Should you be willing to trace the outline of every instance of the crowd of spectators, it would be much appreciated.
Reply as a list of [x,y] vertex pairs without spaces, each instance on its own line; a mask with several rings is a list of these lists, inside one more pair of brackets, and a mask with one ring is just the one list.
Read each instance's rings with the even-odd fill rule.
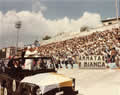
[[114,49],[119,50],[120,46],[119,42],[118,44],[118,39],[120,35],[120,27],[118,28],[112,28],[112,30],[98,31],[95,32],[89,35],[81,37],[77,37],[63,41],[57,42],[52,43],[45,45],[39,47],[39,51],[42,56],[44,55],[45,56],[53,56],[57,61],[58,59],[62,61],[63,60],[67,60],[68,58],[72,58],[74,61],[75,63],[78,57],[79,59],[79,55],[86,55],[84,56],[93,55],[102,55],[107,56],[110,52],[111,49],[116,48]]
[[[73,64],[78,63],[79,65],[79,56],[83,55],[84,56],[95,55],[93,56],[98,55],[105,56],[106,58],[106,62],[115,62],[115,56],[118,55],[119,57],[120,53],[120,43],[118,39],[119,38],[120,40],[120,27],[118,28],[113,28],[112,30],[98,31],[95,32],[89,35],[80,37],[77,37],[63,41],[55,42],[45,45],[41,46],[34,50],[34,48],[31,50],[33,51],[41,56],[49,56],[53,57],[54,61],[56,65],[56,68],[62,68],[62,65],[60,64],[65,64],[65,67],[68,68],[68,64],[72,65],[71,66],[71,68],[73,68]],[[24,56],[23,54],[23,59],[25,54],[27,54],[27,51],[23,51]],[[119,59],[117,59],[117,62],[119,66]],[[107,59],[108,57],[108,61]],[[25,60],[24,61],[25,63]]]

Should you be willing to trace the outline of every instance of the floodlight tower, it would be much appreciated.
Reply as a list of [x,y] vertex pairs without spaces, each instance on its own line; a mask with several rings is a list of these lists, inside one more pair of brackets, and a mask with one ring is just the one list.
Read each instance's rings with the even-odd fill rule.
[[19,37],[19,33],[21,26],[21,21],[17,21],[15,25],[15,26],[17,30],[17,37],[16,41],[17,39],[16,44],[16,55],[18,50]]

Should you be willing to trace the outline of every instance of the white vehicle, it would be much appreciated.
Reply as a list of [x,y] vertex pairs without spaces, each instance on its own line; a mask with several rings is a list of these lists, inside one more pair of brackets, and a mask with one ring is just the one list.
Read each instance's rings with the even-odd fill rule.
[[[78,91],[75,91],[75,79],[66,77],[66,76],[59,74],[55,71],[54,65],[51,57],[28,57],[24,59],[32,59],[34,64],[33,63],[34,67],[33,70],[23,70],[19,68],[15,68],[9,69],[11,68],[5,68],[5,72],[2,72],[1,70],[0,77],[0,95],[77,95],[78,93]],[[21,58],[17,58],[17,59],[12,60],[16,62],[17,61],[21,62],[22,60]]]

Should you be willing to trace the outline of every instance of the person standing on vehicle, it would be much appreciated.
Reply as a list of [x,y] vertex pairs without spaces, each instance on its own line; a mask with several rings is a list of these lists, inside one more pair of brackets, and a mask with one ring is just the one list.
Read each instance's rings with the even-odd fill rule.
[[[33,63],[33,59],[26,59],[25,62],[24,66],[25,64],[24,69],[32,70],[33,65],[32,67]],[[29,56],[33,55],[32,49],[29,45],[25,53],[25,55],[24,57],[31,57]]]
[[13,65],[14,57],[14,56],[10,57],[9,56],[8,68],[13,69],[14,69],[14,63]]
[[0,72],[2,69],[2,59],[0,59]]
[[0,71],[5,72],[5,67],[4,60],[0,60]]
[[22,52],[21,56],[22,60],[21,64],[24,65],[25,61],[24,57],[25,55],[26,48],[25,48],[21,50],[23,51]]
[[38,56],[39,52],[38,54],[39,48],[37,47],[36,46],[33,52],[34,57],[38,57]]

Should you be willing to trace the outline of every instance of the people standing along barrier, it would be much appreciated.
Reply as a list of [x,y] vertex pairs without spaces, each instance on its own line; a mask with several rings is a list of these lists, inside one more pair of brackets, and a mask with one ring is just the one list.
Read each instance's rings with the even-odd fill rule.
[[110,52],[110,56],[108,60],[108,68],[117,68],[116,59],[116,57],[118,53],[116,49],[115,48],[114,46],[113,48],[111,48]]
[[72,69],[73,69],[73,62],[74,64],[73,59],[70,55],[68,58],[68,64],[70,64]]

